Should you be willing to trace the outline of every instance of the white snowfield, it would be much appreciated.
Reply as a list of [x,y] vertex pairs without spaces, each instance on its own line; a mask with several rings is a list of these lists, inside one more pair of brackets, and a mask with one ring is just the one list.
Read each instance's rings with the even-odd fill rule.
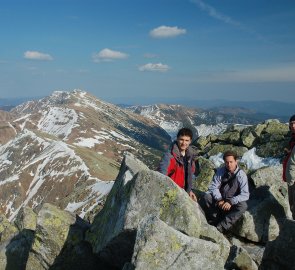
[[[255,170],[263,167],[274,166],[281,166],[280,159],[272,158],[263,158],[256,155],[256,148],[253,148],[245,152],[240,161],[246,164],[248,169],[253,170]],[[217,168],[221,166],[224,162],[222,156],[223,158],[223,154],[219,152],[219,154],[209,157],[209,160],[211,160],[215,166]]]

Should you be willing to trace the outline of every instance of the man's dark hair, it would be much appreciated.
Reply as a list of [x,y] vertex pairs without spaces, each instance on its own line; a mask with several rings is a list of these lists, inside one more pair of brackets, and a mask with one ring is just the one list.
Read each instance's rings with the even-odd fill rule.
[[233,156],[233,157],[236,161],[238,157],[236,152],[232,150],[227,150],[229,151],[224,152],[223,156],[223,160],[225,160],[225,158],[229,156]]
[[186,136],[190,137],[191,141],[193,137],[193,134],[191,130],[192,129],[186,128],[182,128],[178,131],[177,138],[179,138],[181,136]]
[[293,122],[294,120],[295,122],[295,114],[291,116],[289,120],[289,123]]

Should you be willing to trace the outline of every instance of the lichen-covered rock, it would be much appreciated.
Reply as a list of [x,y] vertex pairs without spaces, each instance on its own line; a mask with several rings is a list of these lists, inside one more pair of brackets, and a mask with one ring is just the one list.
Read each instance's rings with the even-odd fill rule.
[[17,234],[18,232],[17,228],[8,221],[6,217],[2,214],[0,214],[0,242],[3,242],[11,238]]
[[247,127],[249,128],[244,129],[241,136],[241,140],[244,146],[246,146],[248,148],[252,148],[254,144],[257,139],[258,138],[254,135],[253,128],[251,127]]
[[285,198],[275,186],[267,187],[269,186],[263,186],[254,190],[251,195],[250,200],[246,203],[248,203],[248,209],[234,226],[232,230],[235,234],[239,236],[247,239],[254,242],[265,243],[276,238],[278,236],[280,228],[282,223],[286,218],[290,217],[290,213],[289,206]]
[[256,153],[258,156],[267,158],[268,157],[280,158],[283,156],[285,145],[286,144],[281,142],[283,141],[269,141],[269,140],[265,143],[257,145],[256,149]]
[[272,120],[268,120],[265,122],[266,126],[264,130],[263,129],[263,133],[276,134],[286,135],[289,131],[289,126],[284,123],[280,123],[279,120],[275,119],[270,119]]
[[269,187],[274,185],[278,187],[278,188],[283,185],[286,189],[286,183],[282,181],[282,166],[273,166],[271,167],[264,167],[256,170],[255,172],[251,173],[250,177],[255,187],[258,188],[264,186],[269,186]]
[[[126,181],[126,175],[131,175],[130,168],[125,164],[132,164],[126,156],[117,179],[108,197],[105,205],[101,212],[97,215],[86,237],[87,240],[92,244],[94,252],[101,256],[105,256],[106,260],[110,259],[118,267],[122,268],[125,262],[129,261],[132,255],[133,248],[137,226],[146,215],[155,215],[165,222],[170,226],[191,236],[198,237],[200,232],[200,210],[183,189],[179,188],[170,178],[154,171],[148,170],[139,171],[131,180]],[[118,250],[119,245],[125,248],[123,250]]]
[[22,207],[18,213],[14,222],[17,227],[19,231],[21,231],[25,229],[28,230],[35,231],[36,227],[37,219],[37,214],[31,208],[27,207]]
[[[230,238],[229,236],[230,243],[238,248],[243,248],[255,263],[258,267],[261,263],[262,259],[265,248],[265,246],[263,245],[251,242],[241,242],[242,238],[239,239],[237,238],[233,235],[232,234]],[[229,262],[231,258],[230,257],[232,256],[229,256]]]
[[225,132],[233,132],[237,131],[241,133],[246,127],[245,125],[233,124],[232,124],[228,126]]
[[258,270],[258,267],[246,250],[240,246],[235,246],[234,244],[231,248],[230,257],[226,264],[225,269],[233,269],[252,270]]
[[237,145],[240,143],[241,135],[240,137],[240,132],[238,131],[235,131],[231,132],[225,132],[222,134],[218,136],[218,141],[225,142],[226,142],[230,144]]
[[263,123],[264,124],[257,124],[257,125],[253,127],[252,131],[254,135],[254,136],[259,137],[265,128],[266,128],[267,124]]
[[[3,216],[1,216],[0,227],[1,238],[0,249],[0,269],[19,270],[25,269],[29,251],[31,246],[34,235],[34,233],[32,230],[23,228],[22,227],[20,231],[12,222],[12,224]],[[23,222],[24,216],[19,216],[19,223],[24,224]]]
[[39,269],[49,269],[53,264],[57,256],[59,255],[67,240],[71,225],[75,223],[76,219],[75,215],[68,212],[59,209],[55,206],[45,203],[41,209],[38,214],[37,221],[37,225],[34,240],[28,259],[26,270]]
[[200,235],[199,238],[208,241],[210,241],[219,245],[220,251],[223,254],[229,254],[231,245],[230,244],[230,243],[226,237],[216,229],[216,227],[209,225],[204,216],[204,219],[202,219]]
[[287,189],[287,183],[282,180],[282,166],[271,166],[267,167],[263,167],[251,173],[249,176],[250,181],[254,184],[255,188],[259,188],[265,186],[272,187],[273,190],[275,190],[280,193],[283,197],[280,196],[279,200],[283,200],[284,197],[284,200],[283,205],[284,205],[288,204]]
[[193,184],[195,189],[199,191],[206,192],[212,180],[214,173],[214,164],[209,160],[202,157],[199,157],[196,163],[196,167],[197,175],[196,179]]
[[134,270],[159,269],[157,270],[166,269],[176,270],[185,269],[223,269],[228,253],[222,253],[220,247],[215,243],[191,237],[188,236],[172,228],[157,218],[153,217],[148,217],[141,222],[137,231],[133,257],[131,262]]
[[210,140],[209,136],[205,137],[206,136],[200,136],[197,141],[196,146],[198,149],[202,151],[203,150],[210,144]]
[[273,241],[267,243],[264,254],[261,266],[260,267],[261,270],[294,270],[295,268],[295,221],[286,219],[281,229],[279,236]]
[[249,150],[245,147],[241,146],[234,146],[230,144],[214,144],[210,150],[208,151],[207,155],[210,156],[216,155],[220,153],[224,153],[225,151],[230,150],[236,151],[238,156],[241,157],[242,157],[244,153],[248,151]]
[[0,243],[0,269],[19,270],[23,270],[26,268],[26,264],[29,252],[33,239],[34,235],[32,231],[31,231],[24,233],[22,232],[16,235],[12,238]]

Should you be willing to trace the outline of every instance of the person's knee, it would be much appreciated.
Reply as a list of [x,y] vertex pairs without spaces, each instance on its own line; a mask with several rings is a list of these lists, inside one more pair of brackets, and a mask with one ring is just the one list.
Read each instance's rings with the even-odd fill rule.
[[247,210],[248,206],[247,202],[245,201],[241,202],[240,202],[236,205],[236,209],[239,210],[237,211],[243,213]]
[[210,194],[212,193],[205,193],[203,197],[203,200],[207,203],[212,203],[213,199],[212,195]]
[[206,211],[206,210],[211,208],[212,207],[212,203],[213,199],[211,194],[209,193],[205,193],[201,198],[199,202],[199,204],[204,211]]

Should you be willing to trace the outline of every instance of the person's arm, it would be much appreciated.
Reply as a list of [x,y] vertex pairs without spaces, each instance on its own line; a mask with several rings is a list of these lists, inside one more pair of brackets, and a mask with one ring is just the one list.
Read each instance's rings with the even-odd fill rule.
[[238,202],[247,201],[249,198],[249,193],[248,180],[247,176],[244,171],[240,170],[240,171],[237,176],[240,190],[240,193],[232,198],[230,200],[231,205],[234,205],[240,203]]
[[174,165],[173,167],[171,160],[172,154],[171,156],[170,152],[166,152],[163,157],[159,165],[158,170],[161,173],[170,177],[171,173],[173,174]]
[[[192,158],[192,160],[190,162],[190,171],[187,181],[186,186],[187,184],[186,189],[186,191],[190,196],[191,197],[196,195],[192,192],[192,184],[195,179],[195,172],[196,168],[194,158]],[[196,199],[197,198],[195,197],[191,199],[195,199],[194,198]],[[192,196],[189,194],[193,194]]]
[[291,179],[292,180],[288,181],[291,185],[295,183],[295,146],[294,146],[291,153],[288,161],[287,166],[288,173]]
[[222,201],[222,196],[219,190],[219,189],[221,185],[221,177],[220,173],[216,172],[208,189],[208,190],[212,195],[213,197],[217,202]]

